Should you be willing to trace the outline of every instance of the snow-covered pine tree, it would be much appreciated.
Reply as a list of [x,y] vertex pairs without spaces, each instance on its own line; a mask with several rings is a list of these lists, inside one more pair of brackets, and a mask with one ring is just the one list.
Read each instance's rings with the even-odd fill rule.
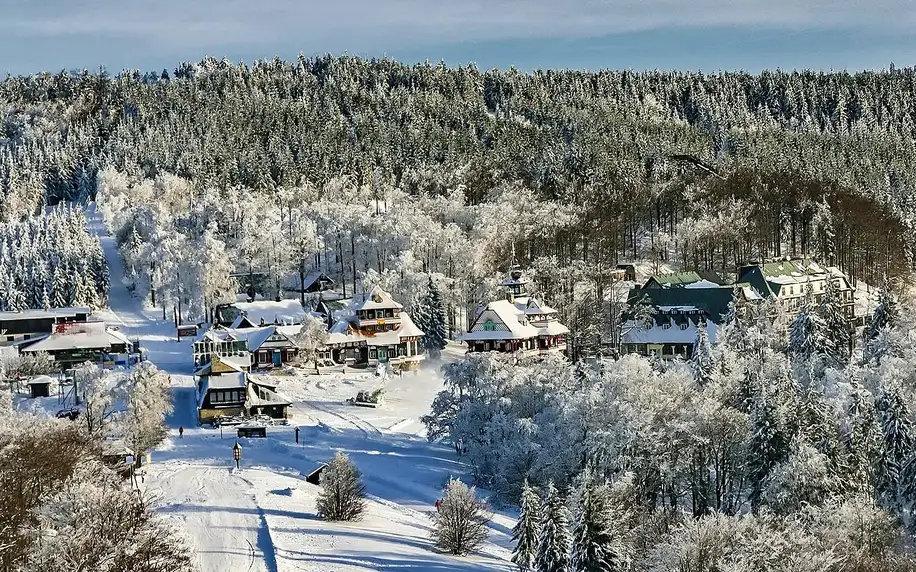
[[511,560],[524,572],[532,571],[538,551],[538,540],[541,505],[540,499],[534,489],[530,485],[526,478],[522,487],[520,514],[517,522],[513,529],[512,540],[516,543]]
[[434,358],[446,347],[447,329],[445,310],[441,294],[430,276],[428,280],[427,292],[422,305],[426,314],[424,318],[425,328],[421,328],[425,333],[424,344],[427,350],[431,350]]
[[866,335],[868,340],[874,340],[884,328],[895,325],[898,313],[897,305],[896,301],[887,284],[885,284],[878,293],[878,302],[872,314],[871,319],[866,330]]
[[320,483],[322,488],[317,500],[317,511],[319,516],[325,520],[332,521],[352,521],[360,519],[365,509],[365,488],[360,471],[345,453],[338,451],[334,457],[322,471],[320,478]]
[[834,350],[831,346],[831,340],[825,336],[826,325],[814,307],[813,296],[809,286],[808,295],[800,308],[798,313],[789,326],[788,352],[794,357],[801,360],[805,360],[817,355],[833,355]]
[[759,395],[757,400],[754,404],[751,416],[750,439],[747,451],[746,467],[748,485],[750,489],[749,498],[752,508],[756,509],[760,504],[761,498],[766,486],[766,481],[772,469],[787,458],[789,453],[790,439],[783,428],[777,415],[775,407],[765,395]]
[[575,515],[572,529],[571,572],[615,572],[622,571],[626,565],[621,543],[614,533],[613,508],[607,487],[597,483],[591,469],[587,468],[582,476],[580,483],[576,490]]
[[535,568],[539,572],[569,572],[571,541],[569,529],[569,513],[565,500],[551,481],[548,485],[545,498],[543,502],[542,518],[539,530],[539,542]]
[[819,305],[816,312],[824,323],[823,337],[825,342],[824,353],[834,364],[841,366],[847,363],[851,354],[852,336],[851,325],[844,312],[844,307],[841,295],[833,279],[828,279]]
[[898,495],[901,483],[901,475],[904,465],[914,453],[914,429],[906,403],[898,388],[884,388],[879,389],[875,406],[883,440],[876,468],[876,487],[883,504],[889,508],[896,508],[899,502]]
[[705,319],[698,320],[696,333],[693,350],[689,362],[690,367],[695,379],[698,384],[703,385],[707,384],[711,379],[715,365],[713,360],[712,349],[707,332]]

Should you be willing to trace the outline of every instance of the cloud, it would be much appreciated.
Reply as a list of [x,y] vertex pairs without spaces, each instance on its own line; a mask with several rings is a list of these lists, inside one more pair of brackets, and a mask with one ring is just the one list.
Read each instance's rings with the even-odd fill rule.
[[433,44],[549,38],[578,38],[673,27],[696,28],[731,26],[758,26],[801,30],[815,28],[866,27],[902,31],[916,24],[915,0],[834,0],[830,1],[792,0],[357,0],[342,2],[323,0],[150,0],[134,2],[127,0],[30,0],[5,7],[0,31],[31,41],[94,39],[171,52],[239,46],[269,49],[272,45],[296,43],[303,52],[395,50]]

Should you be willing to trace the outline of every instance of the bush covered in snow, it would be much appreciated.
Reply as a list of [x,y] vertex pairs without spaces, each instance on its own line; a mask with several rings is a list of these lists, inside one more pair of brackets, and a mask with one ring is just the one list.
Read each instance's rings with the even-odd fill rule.
[[344,452],[337,452],[334,457],[321,472],[320,481],[322,489],[317,501],[317,512],[321,518],[331,521],[352,521],[360,519],[365,509],[365,488],[360,471]]
[[0,424],[0,527],[4,532],[4,541],[0,556],[0,569],[27,572],[65,572],[75,570],[91,570],[95,572],[190,572],[192,563],[189,549],[172,525],[150,511],[145,500],[134,491],[124,488],[118,476],[101,463],[102,443],[81,425],[64,421],[43,420],[23,413],[8,413]]
[[475,489],[456,479],[450,479],[446,487],[437,512],[433,516],[433,524],[431,535],[437,547],[455,555],[465,555],[479,547],[486,541],[488,534],[488,523],[491,516],[485,503],[477,497]]

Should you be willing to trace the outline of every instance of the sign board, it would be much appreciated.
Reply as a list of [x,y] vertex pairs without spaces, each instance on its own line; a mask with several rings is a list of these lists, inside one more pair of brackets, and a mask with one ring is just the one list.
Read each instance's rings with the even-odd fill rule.
[[197,325],[182,325],[178,327],[178,337],[187,337],[196,336],[198,329]]

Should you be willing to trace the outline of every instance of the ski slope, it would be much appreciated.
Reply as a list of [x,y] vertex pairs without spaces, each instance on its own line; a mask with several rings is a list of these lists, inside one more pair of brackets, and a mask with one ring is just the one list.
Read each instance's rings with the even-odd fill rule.
[[[192,376],[190,340],[177,341],[173,321],[162,319],[162,309],[145,308],[140,300],[133,298],[123,283],[124,267],[93,203],[86,211],[90,227],[100,238],[109,266],[111,281],[108,310],[97,313],[147,350],[149,359],[171,376],[175,409],[167,420],[172,435],[152,456],[153,461],[143,476],[143,488],[156,499],[156,507],[165,515],[183,524],[190,542],[196,550],[202,572],[251,571],[255,572],[405,570],[418,572],[515,570],[509,558],[512,514],[495,514],[489,543],[467,558],[438,553],[429,539],[430,514],[449,477],[467,478],[468,470],[449,446],[427,442],[420,419],[443,384],[438,364],[424,363],[421,371],[384,380],[367,373],[280,377],[280,391],[292,399],[290,427],[269,427],[267,439],[239,439],[243,448],[242,471],[235,473],[231,454],[236,437],[229,427],[222,431],[196,425],[196,390]],[[357,523],[326,523],[315,515],[315,501],[319,488],[306,482],[304,477],[339,450],[346,452],[362,472],[370,498],[364,519]],[[383,387],[387,390],[384,408],[371,409],[346,406],[343,401],[362,389]],[[444,359],[455,359],[461,351],[452,347]],[[178,438],[177,427],[184,427],[184,438]],[[296,444],[295,429],[298,425],[300,442]]]

